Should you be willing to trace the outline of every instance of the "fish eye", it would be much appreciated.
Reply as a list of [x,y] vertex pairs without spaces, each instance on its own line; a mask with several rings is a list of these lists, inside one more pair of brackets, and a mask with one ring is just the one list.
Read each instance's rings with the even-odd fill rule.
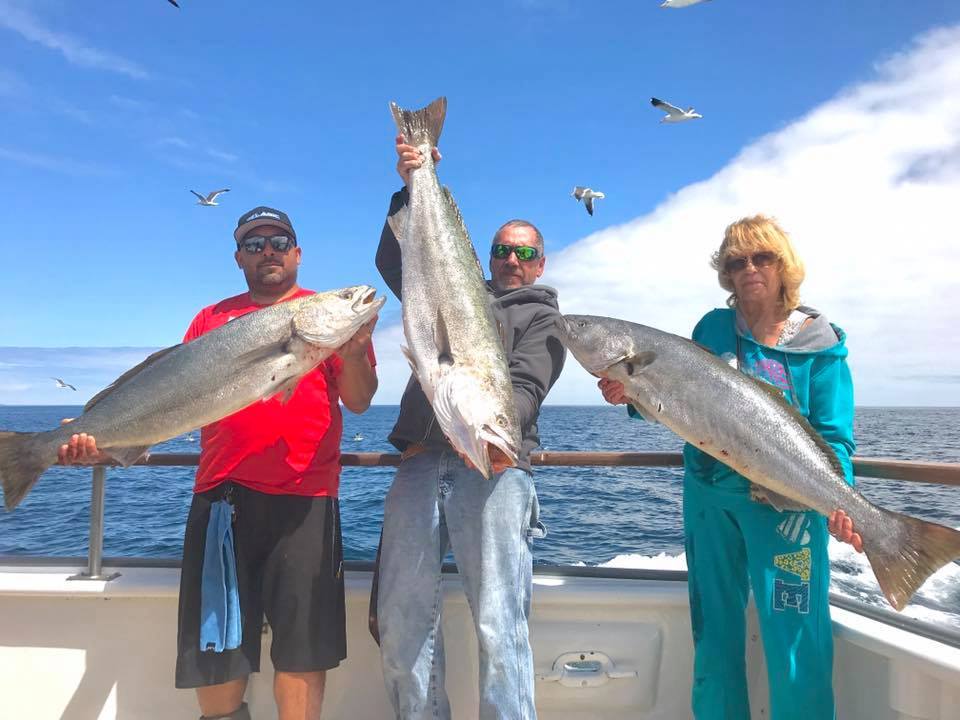
[[582,320],[577,322],[577,327],[582,328],[586,327],[586,321],[585,321]]
[[498,425],[502,427],[506,427],[507,425],[507,419],[502,415],[497,415],[496,417],[496,421]]

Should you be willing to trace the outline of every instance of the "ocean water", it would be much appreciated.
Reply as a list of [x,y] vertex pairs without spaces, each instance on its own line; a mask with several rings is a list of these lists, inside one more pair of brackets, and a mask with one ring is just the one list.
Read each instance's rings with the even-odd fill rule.
[[[535,544],[536,563],[684,569],[682,521],[682,471],[678,468],[591,468],[545,467],[534,471],[547,536]],[[179,557],[193,479],[192,467],[137,467],[107,470],[104,552],[106,556]],[[78,556],[87,554],[91,470],[55,467],[47,471],[16,512],[0,514],[0,554]],[[855,432],[859,455],[925,461],[960,462],[960,408],[862,408],[857,410]],[[659,425],[629,420],[622,408],[546,406],[541,415],[541,440],[545,450],[644,451],[679,451],[683,443],[674,434]],[[381,524],[384,498],[393,474],[393,468],[344,468],[340,490],[345,554],[348,560],[373,560]],[[880,506],[960,528],[960,488],[864,478],[857,482],[863,494]],[[911,617],[960,628],[960,565],[951,564],[929,579],[904,612]],[[833,591],[881,607],[886,605],[865,557],[830,539]],[[347,452],[392,452],[386,438],[398,412],[395,406],[375,406],[360,417],[345,411],[342,449]],[[0,406],[0,430],[37,431],[53,428],[61,418],[79,415],[79,407]],[[155,446],[153,452],[199,452],[198,431]]]

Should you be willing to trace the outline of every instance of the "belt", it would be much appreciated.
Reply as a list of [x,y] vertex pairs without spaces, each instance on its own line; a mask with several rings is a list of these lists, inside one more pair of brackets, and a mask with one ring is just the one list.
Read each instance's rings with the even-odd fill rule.
[[401,462],[406,460],[428,449],[424,443],[411,443],[401,452]]

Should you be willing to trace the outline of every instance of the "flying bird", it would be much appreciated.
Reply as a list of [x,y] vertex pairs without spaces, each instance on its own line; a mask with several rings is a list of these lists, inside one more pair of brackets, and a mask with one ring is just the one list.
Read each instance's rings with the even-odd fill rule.
[[684,110],[654,97],[651,97],[651,104],[655,107],[669,113],[661,119],[661,123],[677,123],[695,119],[702,118],[702,115],[694,111],[694,107],[690,107]]
[[192,193],[198,198],[197,204],[205,206],[217,206],[216,198],[221,194],[229,191],[229,189],[222,189],[220,190],[212,191],[206,196],[204,196],[194,190],[189,191]]
[[63,389],[70,389],[76,391],[76,388],[72,385],[63,381],[62,379],[53,377],[52,379],[57,383],[57,387]]
[[582,201],[589,215],[593,216],[593,203],[594,199],[603,199],[605,196],[603,192],[595,191],[588,187],[576,186],[571,194],[575,198],[579,201]]
[[[168,0],[169,3],[178,8],[180,7],[176,0]],[[668,2],[670,1],[668,0],[667,0]]]
[[703,2],[707,0],[664,0],[659,7],[664,8],[679,8],[686,7]]

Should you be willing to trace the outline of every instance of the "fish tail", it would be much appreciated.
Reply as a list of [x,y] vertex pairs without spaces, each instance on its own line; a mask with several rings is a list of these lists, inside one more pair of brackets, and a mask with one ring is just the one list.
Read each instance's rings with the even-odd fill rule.
[[43,456],[35,439],[39,433],[0,432],[0,482],[2,482],[5,507],[7,511],[13,510],[23,499],[41,475],[52,463]]
[[445,97],[440,97],[425,107],[417,110],[410,110],[402,109],[395,102],[390,103],[391,111],[398,129],[408,144],[416,146],[427,144],[432,148],[437,146],[444,123],[447,104]]
[[960,556],[960,531],[948,527],[895,512],[878,508],[886,520],[885,526],[891,537],[886,542],[872,543],[864,537],[864,550],[886,598],[897,611],[902,610],[916,591],[928,578],[942,567]]

